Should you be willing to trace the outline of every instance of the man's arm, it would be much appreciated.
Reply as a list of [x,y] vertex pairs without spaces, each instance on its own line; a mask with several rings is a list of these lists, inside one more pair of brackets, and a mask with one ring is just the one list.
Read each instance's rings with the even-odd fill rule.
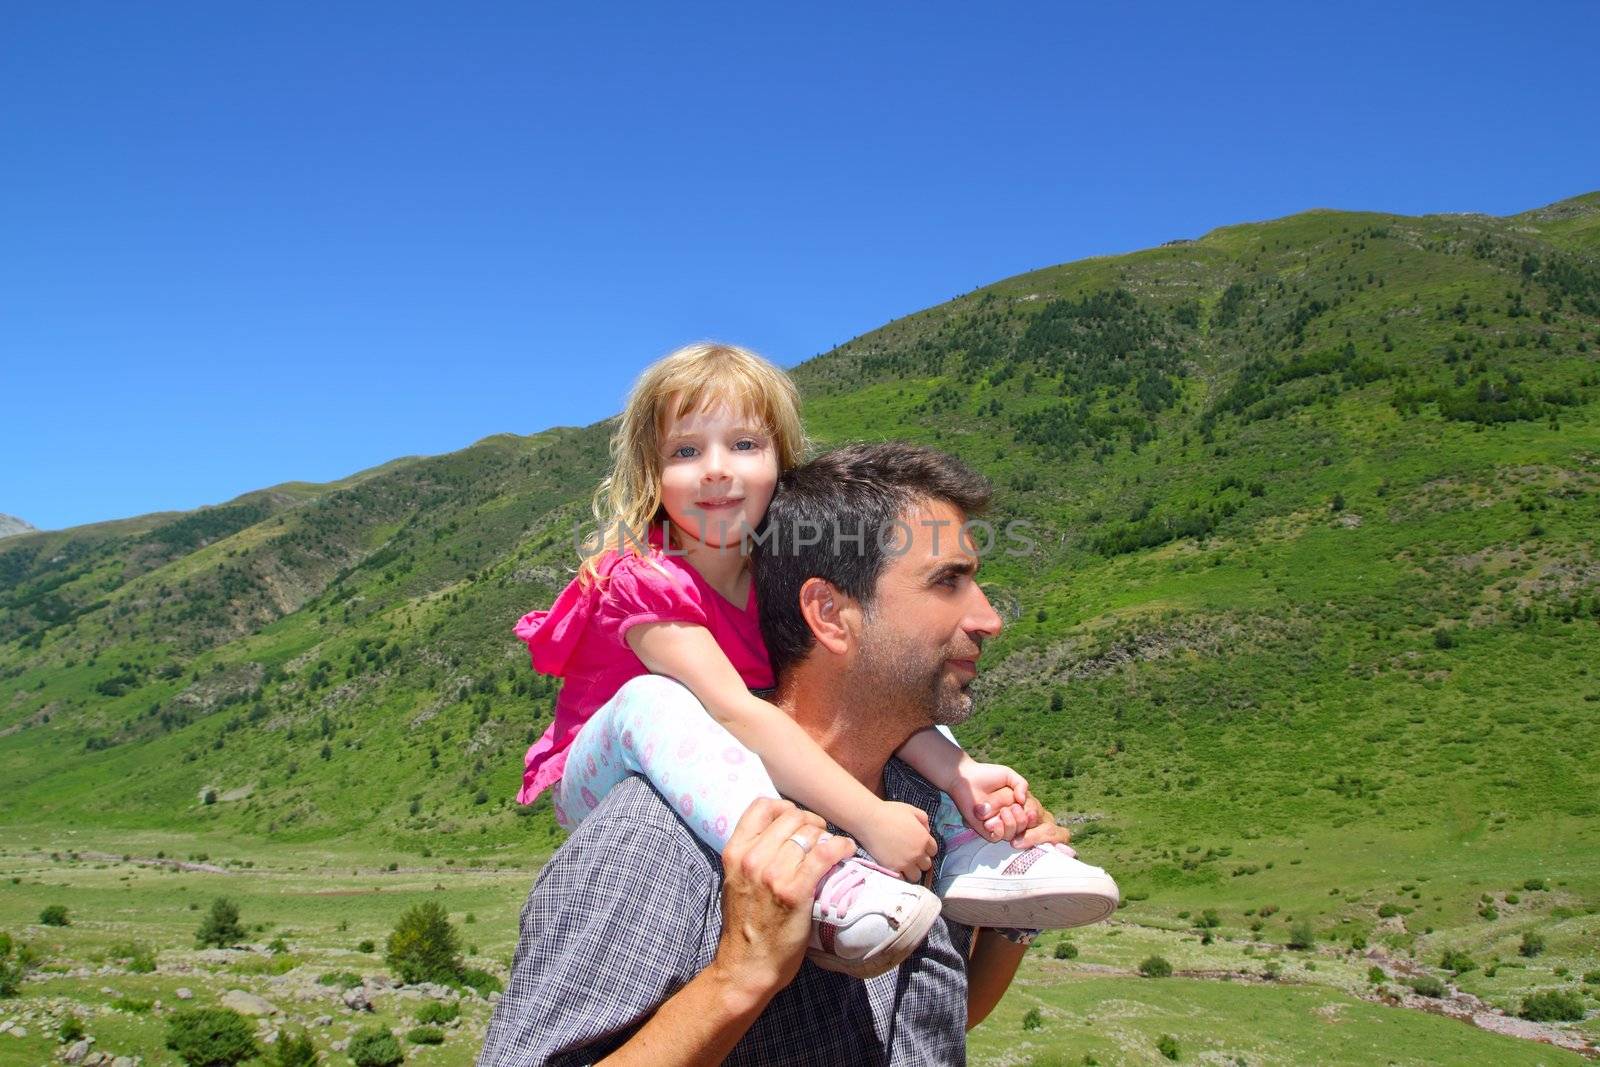
[[821,817],[799,810],[791,802],[762,798],[743,814],[724,852],[723,927],[717,953],[709,966],[669,999],[630,1040],[602,1062],[607,1067],[688,1067],[725,1060],[774,995],[793,979],[801,964],[810,930],[811,904],[819,879],[838,862],[854,852],[848,838],[824,837]]
[[[1011,941],[992,930],[980,929],[974,933],[974,943],[968,966],[968,1031],[981,1023],[998,1003],[1007,990],[1026,951],[1026,946]],[[1051,843],[1066,845],[1070,838],[1070,830],[1057,824],[1053,815],[1044,809],[1036,797],[1030,795],[1023,806],[1026,820],[1032,824],[1013,844],[1024,848]]]
[[982,1022],[1002,998],[1009,986],[1027,949],[1025,945],[1012,942],[989,928],[974,930],[974,945],[968,964],[968,1006],[966,1027],[969,1031]]
[[702,852],[687,855],[673,814],[642,781],[620,785],[542,872],[522,914],[522,928],[509,986],[494,1013],[478,1067],[577,1067],[609,1054],[608,1064],[645,1063],[658,1067],[720,1061],[741,1038],[774,994],[791,980],[804,954],[815,886],[825,872],[854,849],[847,837],[822,840],[804,852],[788,838],[798,833],[808,844],[822,833],[822,820],[782,801],[763,799],[746,811],[724,856],[723,931],[713,962],[696,974],[709,908],[715,906],[702,879],[671,865],[706,862]]

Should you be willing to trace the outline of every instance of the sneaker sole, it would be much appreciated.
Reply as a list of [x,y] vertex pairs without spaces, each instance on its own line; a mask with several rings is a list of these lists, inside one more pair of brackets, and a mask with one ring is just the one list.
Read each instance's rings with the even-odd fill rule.
[[977,879],[969,875],[959,879],[960,885],[943,898],[945,917],[964,924],[994,928],[1063,929],[1093,924],[1109,918],[1118,908],[1120,894],[1115,882],[1108,876],[1088,882],[1075,878],[1024,881],[1014,878]]
[[808,949],[807,958],[819,968],[864,979],[874,978],[896,968],[919,947],[935,921],[939,918],[942,908],[940,898],[928,892],[923,898],[920,905],[907,922],[898,930],[895,936],[874,954],[859,960],[851,960],[816,949]]

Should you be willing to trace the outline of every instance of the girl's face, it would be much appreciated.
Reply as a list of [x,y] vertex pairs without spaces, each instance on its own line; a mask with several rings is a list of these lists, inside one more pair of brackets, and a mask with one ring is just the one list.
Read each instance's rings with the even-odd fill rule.
[[744,533],[753,532],[763,517],[774,491],[778,474],[777,457],[771,437],[757,421],[720,401],[670,421],[662,437],[662,503],[671,521],[681,534],[717,548],[738,544]]

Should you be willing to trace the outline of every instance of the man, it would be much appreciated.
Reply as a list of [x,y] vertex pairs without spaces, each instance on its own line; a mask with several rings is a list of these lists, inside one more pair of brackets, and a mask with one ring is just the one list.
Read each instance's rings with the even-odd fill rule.
[[[494,1014],[479,1065],[572,1064],[952,1064],[965,1062],[965,1030],[984,1018],[1008,986],[1026,946],[997,933],[939,920],[921,947],[897,969],[865,982],[804,963],[816,886],[824,873],[853,850],[849,839],[825,834],[822,819],[783,800],[759,801],[743,815],[722,858],[705,849],[642,778],[618,785],[543,870],[524,909],[510,984]],[[971,712],[970,688],[983,642],[1000,631],[1001,621],[974,580],[981,561],[958,532],[989,501],[988,483],[955,459],[914,445],[882,444],[843,448],[786,473],[767,515],[755,571],[763,634],[778,684],[772,699],[869,790],[935,814],[938,794],[891,754],[919,729],[962,722]],[[1032,799],[1037,824],[1023,836],[1026,845],[1066,839]],[[671,700],[678,683],[649,676],[629,682]]]

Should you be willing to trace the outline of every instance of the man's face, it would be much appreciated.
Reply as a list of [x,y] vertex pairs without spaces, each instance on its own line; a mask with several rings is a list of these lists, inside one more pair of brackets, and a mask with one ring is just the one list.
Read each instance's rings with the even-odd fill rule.
[[863,617],[857,666],[864,693],[924,712],[933,724],[954,725],[966,721],[973,712],[970,686],[976,675],[982,642],[1000,632],[1002,621],[975,580],[980,562],[967,539],[961,538],[962,513],[944,502],[934,502],[915,508],[901,519],[911,534],[908,551],[895,554],[906,541],[906,529],[884,537],[893,547],[878,580],[876,599]]

